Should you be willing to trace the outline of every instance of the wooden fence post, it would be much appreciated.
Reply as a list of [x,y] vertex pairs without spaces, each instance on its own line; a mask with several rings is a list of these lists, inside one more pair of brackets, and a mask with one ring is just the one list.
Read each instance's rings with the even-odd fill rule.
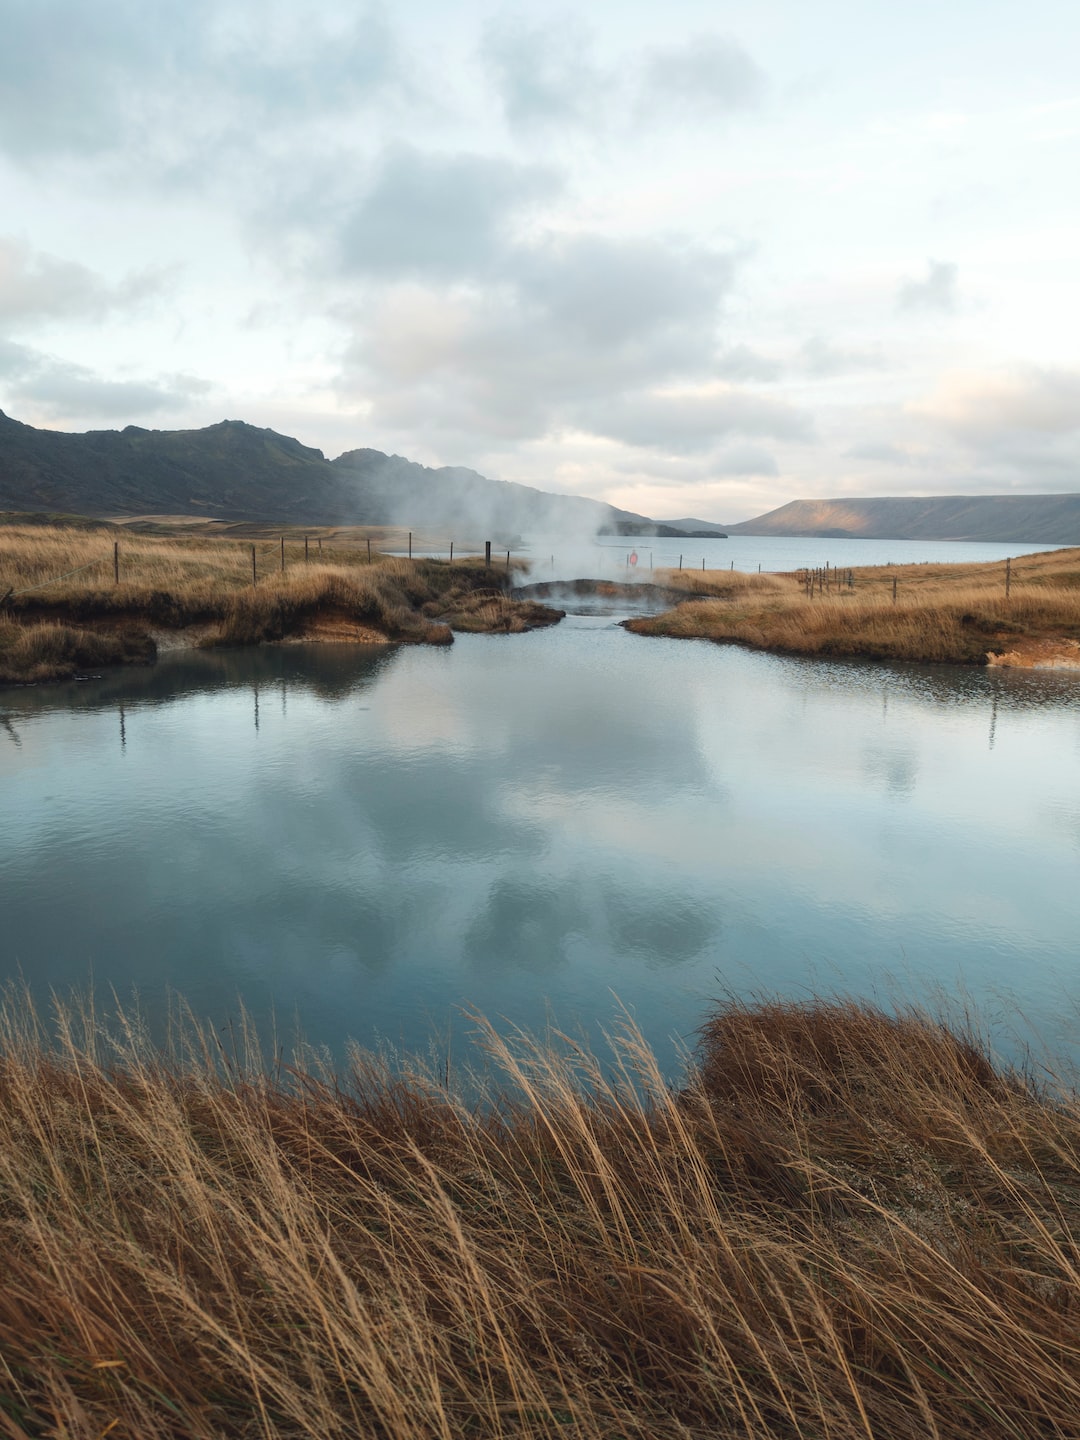
[[897,602],[897,578],[894,574],[893,578],[892,589],[892,600],[895,605]]
[[449,558],[451,564],[453,561],[454,543],[451,539],[450,546],[450,553]]
[[304,553],[305,563],[308,563],[309,559],[309,541],[307,536],[304,537]]
[[284,573],[285,569],[285,550],[284,537],[280,536],[280,557],[281,555],[280,564],[281,572]]
[[114,583],[118,585],[119,581],[118,548],[118,542],[114,542]]
[[487,540],[485,543],[485,566],[490,567],[491,561],[491,541]]

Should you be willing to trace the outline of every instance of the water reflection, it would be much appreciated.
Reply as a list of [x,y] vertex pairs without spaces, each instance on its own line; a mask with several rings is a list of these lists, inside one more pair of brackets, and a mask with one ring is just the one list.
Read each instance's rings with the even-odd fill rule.
[[259,688],[279,687],[283,702],[289,686],[331,701],[341,701],[370,686],[393,661],[400,647],[382,645],[366,647],[325,644],[321,645],[291,645],[228,649],[166,651],[153,666],[112,669],[95,678],[44,686],[0,687],[0,724],[5,716],[34,715],[63,710],[133,709],[143,705],[166,705],[190,696],[248,689],[257,703]]
[[1080,678],[1067,675],[798,661],[705,644],[640,640],[592,618],[528,636],[462,637],[451,650],[304,647],[164,656],[157,667],[67,687],[5,693],[0,768],[0,974],[23,974],[39,995],[89,979],[124,996],[136,987],[151,1018],[163,1015],[170,987],[186,995],[198,1013],[224,1023],[241,996],[258,1017],[340,1051],[347,1037],[385,1036],[423,1050],[429,1026],[466,1004],[525,1025],[609,1021],[615,994],[629,1004],[668,1061],[672,1035],[692,1033],[708,999],[726,988],[804,993],[816,985],[874,995],[902,982],[923,995],[944,978],[985,1002],[1015,993],[1041,1025],[1066,1015],[1056,996],[1075,966],[1073,891],[1080,834]]

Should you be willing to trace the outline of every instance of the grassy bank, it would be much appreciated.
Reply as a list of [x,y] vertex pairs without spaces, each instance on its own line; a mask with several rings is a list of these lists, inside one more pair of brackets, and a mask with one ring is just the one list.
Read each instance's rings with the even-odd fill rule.
[[1080,1405],[1078,1248],[1080,1237],[1080,1103],[1072,1090],[1042,1090],[993,1066],[978,1046],[913,1013],[898,1018],[844,1003],[721,1008],[705,1025],[698,1068],[679,1091],[666,1086],[641,1040],[627,1033],[606,1061],[485,1036],[487,1059],[504,1078],[482,1107],[455,1094],[452,1076],[410,1073],[362,1056],[338,1083],[282,1067],[268,1079],[198,1042],[167,1061],[128,1037],[117,1046],[62,1019],[57,1049],[27,1012],[9,1006],[0,1027],[0,1430],[10,1437],[377,1437],[382,1440],[470,1437],[739,1438],[1074,1437]]
[[536,605],[519,605],[506,594],[513,571],[468,560],[448,562],[384,557],[353,537],[335,534],[319,549],[317,539],[262,540],[207,533],[135,533],[115,527],[10,523],[0,526],[0,683],[58,678],[104,665],[153,658],[155,640],[185,631],[202,645],[254,644],[290,638],[449,644],[452,629],[497,632],[527,629],[559,619],[559,613]]
[[1007,596],[1004,563],[942,566],[863,567],[832,576],[826,588],[808,594],[805,580],[798,576],[744,576],[742,588],[736,586],[739,576],[725,572],[665,572],[662,583],[678,585],[698,594],[708,585],[715,599],[690,599],[661,615],[627,621],[627,628],[640,634],[733,641],[765,649],[795,654],[983,664],[989,654],[1007,657],[1013,663],[1080,663],[1080,549],[1021,556],[1011,564]]

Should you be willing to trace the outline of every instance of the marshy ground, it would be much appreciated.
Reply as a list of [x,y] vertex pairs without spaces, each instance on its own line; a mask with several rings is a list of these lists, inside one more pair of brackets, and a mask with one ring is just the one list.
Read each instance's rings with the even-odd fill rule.
[[722,1005],[705,1021],[696,1060],[679,1086],[670,1085],[631,1026],[599,1058],[565,1041],[505,1040],[477,1021],[483,1080],[462,1081],[450,1060],[419,1070],[362,1053],[337,1077],[278,1062],[268,1073],[239,1047],[184,1026],[168,1054],[150,1048],[136,1030],[62,1010],[47,1024],[16,996],[0,1016],[0,1431],[11,1437],[199,1437],[443,1440],[471,1437],[840,1440],[1042,1440],[1075,1436],[1080,1400],[1080,1099],[1068,1084],[995,1066],[979,1041],[912,1010],[893,1015],[855,1003]]
[[936,662],[1080,667],[1080,548],[1023,555],[1009,563],[865,567],[810,576],[681,571],[656,572],[658,583],[683,589],[690,597],[662,614],[630,620],[625,627],[639,634],[732,641],[763,649],[793,654]]
[[17,516],[0,526],[0,683],[59,679],[111,664],[149,662],[160,645],[245,645],[288,640],[333,640],[360,643],[450,644],[453,630],[492,633],[518,632],[558,621],[561,611],[510,597],[514,565],[487,565],[475,558],[413,560],[380,554],[377,542],[393,544],[396,535],[359,531],[317,531],[267,535],[264,527],[229,526],[221,530],[151,521],[136,529],[89,522],[58,524],[20,523]]
[[[730,641],[790,654],[933,662],[1080,667],[1080,549],[1063,549],[990,564],[884,566],[809,574],[757,574],[723,570],[656,570],[647,584],[592,580],[532,583],[523,561],[431,558],[432,537],[370,527],[287,530],[153,518],[117,525],[73,519],[57,524],[10,516],[0,527],[0,684],[60,679],[113,664],[149,662],[159,647],[315,640],[360,643],[451,643],[452,632],[513,633],[557,622],[564,612],[549,605],[610,600],[652,612],[624,623],[636,634]],[[414,558],[381,552],[414,544]]]

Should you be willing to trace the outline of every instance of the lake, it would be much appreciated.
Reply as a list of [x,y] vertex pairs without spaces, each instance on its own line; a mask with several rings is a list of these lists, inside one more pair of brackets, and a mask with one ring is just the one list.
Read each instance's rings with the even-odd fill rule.
[[459,636],[451,649],[302,646],[162,655],[157,666],[60,686],[0,691],[0,978],[23,978],[39,997],[71,987],[132,995],[157,1031],[175,991],[215,1026],[226,1026],[242,1001],[263,1028],[304,1035],[339,1059],[348,1038],[421,1050],[469,1030],[463,1006],[536,1030],[549,1021],[594,1036],[627,1005],[669,1069],[718,995],[843,993],[971,1004],[994,1026],[1021,1010],[1039,1038],[1076,1052],[1077,881],[1080,876],[1080,676],[1059,673],[810,661],[626,634],[612,616],[582,615],[522,637]]
[[[724,539],[692,538],[612,537],[576,542],[563,535],[537,540],[511,553],[527,558],[535,565],[535,580],[566,579],[582,576],[620,577],[626,572],[630,555],[637,555],[637,579],[651,567],[714,568],[750,572],[791,572],[801,568],[848,567],[925,563],[944,564],[992,562],[1062,547],[1044,544],[844,539],[736,535]],[[415,551],[447,558],[449,540],[441,550]],[[496,542],[494,549],[496,563],[506,558]]]

